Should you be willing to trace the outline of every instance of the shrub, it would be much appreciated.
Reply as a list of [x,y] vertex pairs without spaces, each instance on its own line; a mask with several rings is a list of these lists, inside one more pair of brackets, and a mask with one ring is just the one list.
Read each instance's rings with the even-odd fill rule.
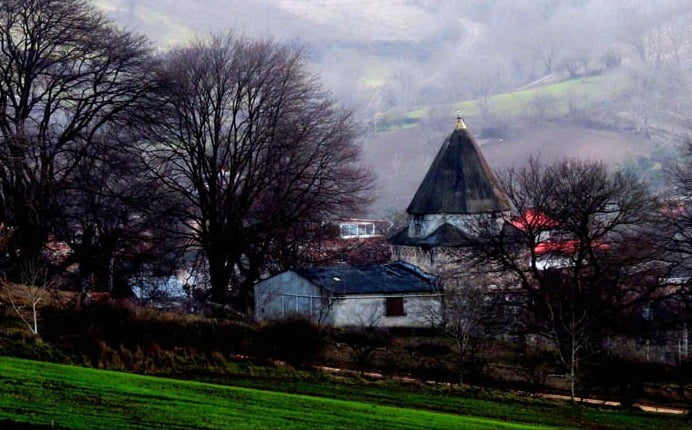
[[629,409],[633,408],[635,401],[644,394],[644,387],[647,382],[658,382],[666,379],[664,366],[654,363],[645,363],[618,357],[607,355],[593,361],[589,372],[584,373],[589,376],[583,380],[585,387],[598,390],[608,395],[615,396],[620,403],[622,408]]
[[517,375],[521,380],[521,384],[523,388],[530,393],[535,394],[545,390],[548,376],[556,371],[554,354],[540,347],[527,344],[525,340],[515,349],[516,371]]
[[350,349],[354,366],[363,374],[368,368],[371,355],[376,349],[384,347],[390,344],[391,340],[390,334],[386,329],[382,328],[366,327],[368,328],[356,328],[343,330],[337,337],[339,341],[344,343],[344,345]]
[[406,346],[405,349],[408,353],[413,361],[414,367],[406,371],[425,380],[432,380],[449,382],[455,379],[454,358],[453,350],[447,342],[443,340],[436,340],[432,339]]
[[272,322],[263,327],[257,351],[266,358],[274,358],[282,360],[296,367],[305,367],[313,362],[322,349],[323,341],[318,327],[307,319],[295,317],[285,319]]

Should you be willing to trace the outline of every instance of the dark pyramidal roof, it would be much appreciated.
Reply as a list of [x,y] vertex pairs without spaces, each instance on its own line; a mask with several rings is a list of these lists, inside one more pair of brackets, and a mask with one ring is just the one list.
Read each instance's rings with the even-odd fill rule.
[[410,214],[418,215],[443,213],[450,214],[462,214],[489,213],[509,210],[510,206],[506,197],[500,190],[496,178],[482,155],[478,146],[469,133],[461,119],[456,128],[445,141],[406,211]]
[[296,273],[332,293],[337,295],[360,294],[392,294],[424,292],[429,293],[439,291],[437,278],[408,263],[398,261],[390,263],[373,265],[351,266],[316,267],[304,267],[293,269]]

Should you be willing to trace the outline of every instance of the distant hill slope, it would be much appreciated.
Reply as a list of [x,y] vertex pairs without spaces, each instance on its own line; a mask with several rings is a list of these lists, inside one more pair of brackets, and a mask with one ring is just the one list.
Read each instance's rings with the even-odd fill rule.
[[94,4],[121,25],[147,35],[157,47],[165,49],[201,35],[231,31],[250,37],[270,37],[280,41],[293,42],[305,47],[317,73],[329,89],[345,102],[360,107],[377,105],[383,99],[379,92],[385,84],[403,73],[416,72],[416,86],[427,84],[417,77],[422,76],[428,81],[434,78],[435,64],[447,56],[450,50],[471,49],[484,27],[463,16],[463,7],[454,8],[454,16],[439,13],[438,6],[424,7],[430,2],[402,0],[183,0],[93,0]]
[[331,41],[346,41],[350,43],[380,41],[419,41],[437,32],[436,17],[414,3],[400,0],[233,0],[95,0],[96,5],[122,24],[142,30],[155,40],[165,45],[172,40],[184,39],[195,33],[205,34],[211,31],[222,31],[233,29],[252,36],[269,35],[283,39],[295,39]]
[[[661,59],[671,57],[671,43],[653,36],[690,28],[676,9],[668,15],[636,15],[642,23],[611,22],[610,34],[630,30],[629,37],[610,35],[602,52],[616,53],[614,65],[606,65],[597,52],[590,52],[591,66],[573,76],[564,69],[546,72],[536,58],[537,52],[552,52],[555,62],[563,52],[554,45],[543,44],[553,38],[570,48],[571,33],[561,34],[576,15],[557,16],[556,22],[536,21],[529,6],[491,1],[391,0],[93,0],[96,5],[121,24],[144,33],[163,49],[200,35],[231,30],[250,36],[269,36],[281,41],[296,41],[305,46],[316,73],[337,97],[355,110],[371,132],[363,137],[365,160],[375,171],[380,185],[372,215],[404,210],[444,137],[452,128],[457,108],[468,118],[472,133],[479,138],[491,166],[499,168],[524,161],[530,155],[540,155],[546,162],[563,157],[591,158],[622,165],[652,153],[661,142],[673,142],[692,129],[688,116],[689,92],[666,88],[671,79],[647,63],[639,68],[631,68],[638,61],[632,49],[632,41],[655,42]],[[679,49],[682,74],[670,76],[692,82],[687,49]],[[478,104],[471,99],[486,90],[491,114],[479,119]],[[513,24],[522,35],[534,34],[515,41],[520,33],[510,33],[498,40],[497,29]],[[508,77],[514,68],[525,68],[522,78]],[[588,2],[574,2],[575,10],[588,11]],[[525,19],[543,23],[540,29],[523,24]],[[498,47],[516,45],[516,49],[499,51]],[[496,139],[484,141],[481,137],[494,133]],[[498,79],[506,79],[504,86],[495,84]],[[663,83],[651,90],[651,83]]]

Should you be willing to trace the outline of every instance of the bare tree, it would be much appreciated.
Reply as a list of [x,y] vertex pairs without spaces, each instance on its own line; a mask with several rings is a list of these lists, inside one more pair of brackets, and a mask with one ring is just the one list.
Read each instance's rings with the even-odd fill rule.
[[624,312],[646,303],[658,291],[659,261],[655,248],[654,223],[655,205],[645,186],[634,177],[618,172],[612,173],[601,163],[571,160],[546,166],[532,158],[525,167],[508,171],[501,179],[503,188],[517,212],[517,216],[498,235],[496,230],[479,232],[475,245],[478,259],[501,267],[521,288],[532,311],[533,329],[552,341],[558,358],[570,377],[573,396],[580,360],[596,350],[606,331]]
[[680,27],[676,22],[677,18],[689,13],[692,6],[687,2],[677,0],[665,1],[654,4],[637,0],[620,0],[615,5],[615,14],[619,24],[618,28],[621,41],[632,47],[642,63],[653,61],[660,64],[666,51],[673,51],[673,57],[678,55],[679,42],[680,30],[684,31],[684,27]]
[[376,351],[386,347],[391,343],[391,338],[387,329],[363,324],[362,326],[345,329],[339,333],[338,338],[349,351],[354,364],[362,377],[370,365],[372,356]]
[[543,67],[543,71],[544,75],[550,75],[553,71],[560,49],[559,43],[551,37],[537,36],[534,48],[534,55],[541,63]]
[[65,267],[78,262],[75,284],[82,293],[92,290],[112,292],[116,296],[129,295],[128,278],[147,265],[163,266],[170,259],[164,258],[176,249],[169,231],[176,226],[169,212],[175,203],[167,196],[157,178],[149,174],[139,154],[136,136],[110,129],[100,135],[88,150],[88,159],[83,161],[62,190],[57,195],[61,219],[59,233],[67,242],[73,252],[61,265]]
[[526,115],[533,120],[538,121],[545,120],[551,117],[554,113],[557,102],[556,98],[550,93],[546,91],[535,92],[535,94],[530,101],[526,104],[525,109]]
[[681,66],[684,54],[686,42],[692,38],[692,24],[690,24],[690,18],[692,15],[692,11],[672,17],[668,22],[663,24],[663,31],[669,44],[669,50],[674,61],[677,66]]
[[433,321],[435,326],[439,327],[442,334],[454,340],[457,347],[457,366],[460,385],[465,383],[468,377],[478,376],[479,364],[482,360],[480,356],[490,341],[510,332],[512,328],[519,320],[515,314],[520,308],[510,300],[516,295],[507,294],[506,288],[502,288],[489,282],[492,277],[487,274],[478,273],[472,268],[461,266],[465,269],[449,278],[445,284],[444,303],[441,314],[434,317],[437,321]]
[[0,4],[0,216],[6,224],[16,228],[10,248],[11,272],[18,276],[23,270],[20,266],[34,264],[49,233],[56,209],[55,196],[87,155],[95,134],[106,124],[117,123],[123,124],[131,117],[139,99],[148,92],[150,81],[146,75],[148,52],[146,40],[117,28],[84,0],[5,0]]
[[39,337],[39,304],[48,297],[49,287],[53,284],[47,280],[47,271],[45,267],[25,267],[26,273],[23,274],[23,278],[27,280],[27,284],[22,288],[18,288],[1,279],[0,282],[0,290],[4,293],[0,296],[0,300],[8,303],[22,322],[28,329],[33,336]]
[[359,165],[359,149],[355,142],[356,133],[351,113],[338,107],[306,70],[301,50],[269,41],[251,41],[229,35],[195,42],[164,57],[160,75],[169,102],[161,125],[154,130],[156,141],[150,148],[151,167],[158,172],[168,188],[182,199],[178,213],[189,229],[188,239],[204,252],[208,264],[213,302],[227,302],[227,290],[230,282],[243,310],[251,308],[252,285],[264,271],[267,256],[287,229],[351,211],[367,202],[365,195],[371,176]]
[[[664,209],[665,213],[665,225],[667,229],[667,234],[663,246],[662,252],[668,255],[672,263],[675,267],[674,271],[688,278],[692,270],[692,140],[688,140],[681,146],[678,160],[668,169],[668,179],[671,186],[671,193]],[[690,279],[686,279],[686,283],[690,284]]]
[[471,63],[474,64],[483,64],[483,68],[465,68],[459,67],[462,82],[463,82],[474,102],[483,123],[489,123],[491,118],[491,97],[507,89],[510,75],[509,68],[505,61],[499,58],[484,54],[478,54]]

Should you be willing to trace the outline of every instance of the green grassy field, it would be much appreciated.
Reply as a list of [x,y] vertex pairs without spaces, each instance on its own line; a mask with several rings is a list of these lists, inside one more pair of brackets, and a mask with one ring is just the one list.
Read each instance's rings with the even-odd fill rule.
[[[514,91],[493,96],[488,100],[493,114],[509,118],[513,118],[531,114],[532,105],[534,101],[542,98],[547,107],[546,118],[558,118],[569,113],[571,108],[584,108],[600,99],[614,95],[622,90],[621,77],[616,73],[578,78],[528,89]],[[452,104],[421,108],[402,115],[385,115],[378,120],[382,123],[377,127],[377,131],[387,132],[402,128],[415,127],[420,121],[429,117],[432,111],[444,111],[453,112],[458,110],[465,116],[473,116],[478,114],[476,101],[469,100]]]
[[193,370],[183,374],[187,377],[227,385],[278,391],[345,400],[359,401],[407,408],[432,410],[457,414],[490,418],[495,420],[538,424],[553,428],[578,428],[643,430],[652,428],[679,429],[692,428],[688,417],[604,408],[570,403],[563,401],[534,398],[505,391],[447,385],[407,384],[389,380],[370,382],[349,378],[336,377],[313,371],[302,371],[285,368],[277,369],[242,364],[228,363],[226,375],[197,373]]
[[172,429],[195,428],[217,429],[292,428],[326,428],[449,429],[453,428],[476,429],[530,429],[547,427],[439,412],[380,405],[358,401],[342,400],[169,379],[98,370],[9,358],[0,358],[0,420],[50,425],[78,429],[142,429],[163,428]]

